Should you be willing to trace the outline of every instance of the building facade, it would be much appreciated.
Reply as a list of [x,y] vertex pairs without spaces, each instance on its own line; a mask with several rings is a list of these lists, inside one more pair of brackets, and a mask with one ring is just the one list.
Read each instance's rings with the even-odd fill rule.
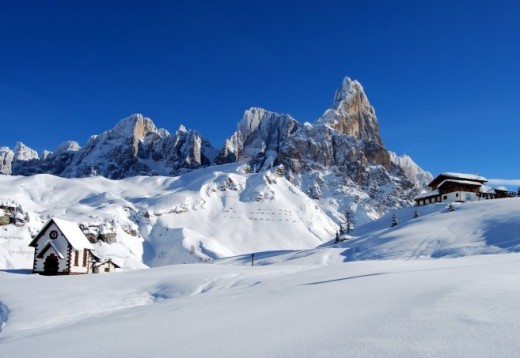
[[40,232],[36,236],[29,245],[35,249],[34,255],[33,272],[45,275],[62,275],[85,274],[91,273],[91,269],[93,260],[92,249],[92,245],[77,225],[72,222],[55,218],[48,221]]
[[429,185],[430,191],[416,196],[414,200],[417,206],[441,202],[463,202],[494,199],[498,197],[506,197],[503,193],[485,185],[487,178],[477,175],[458,173],[447,173],[440,174],[432,180]]
[[101,261],[99,261],[93,264],[93,273],[109,273],[116,272],[117,269],[121,268],[119,265],[112,261],[112,259],[107,259],[105,260],[97,259]]

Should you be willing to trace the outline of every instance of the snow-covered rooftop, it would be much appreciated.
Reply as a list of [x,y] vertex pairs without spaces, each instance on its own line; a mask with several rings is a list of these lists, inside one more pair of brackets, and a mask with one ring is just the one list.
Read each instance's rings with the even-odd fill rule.
[[446,179],[437,186],[440,187],[444,185],[446,183],[453,183],[466,185],[475,186],[481,186],[482,184],[478,182],[467,180],[448,179]]
[[417,200],[431,197],[435,196],[440,195],[440,194],[439,190],[435,190],[433,191],[432,191],[420,194],[414,197],[414,200]]
[[480,193],[491,194],[495,194],[495,189],[491,187],[485,185],[482,185],[481,189],[480,187]]
[[67,239],[72,246],[76,249],[94,249],[90,243],[84,234],[79,227],[77,223],[57,218],[53,218],[52,220],[58,227],[62,233]]
[[489,181],[485,177],[478,175],[461,173],[451,172],[444,172],[438,175],[440,176],[444,176],[458,179],[462,179],[476,181]]

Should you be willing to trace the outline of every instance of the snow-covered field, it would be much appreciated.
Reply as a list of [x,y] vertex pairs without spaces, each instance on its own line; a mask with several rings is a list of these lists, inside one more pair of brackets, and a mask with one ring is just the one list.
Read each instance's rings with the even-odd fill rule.
[[422,260],[396,260],[345,262],[345,248],[324,248],[303,253],[267,254],[252,268],[246,258],[206,264],[176,265],[114,274],[60,277],[36,276],[17,271],[0,272],[0,300],[10,311],[0,336],[0,357],[253,357],[516,357],[520,348],[518,337],[520,326],[520,254],[483,255],[452,259]]

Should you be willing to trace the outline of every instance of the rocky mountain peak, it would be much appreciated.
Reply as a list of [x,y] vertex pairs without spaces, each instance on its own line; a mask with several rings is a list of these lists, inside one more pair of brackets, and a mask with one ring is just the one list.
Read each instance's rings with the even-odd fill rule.
[[238,123],[237,130],[230,138],[228,138],[216,161],[220,164],[236,161],[244,160],[249,161],[255,171],[267,169],[273,166],[277,158],[278,153],[285,140],[297,129],[299,123],[289,115],[285,114],[280,114],[256,107],[252,107],[244,112],[242,120]]
[[370,104],[362,86],[358,81],[345,77],[342,84],[341,88],[335,92],[332,108],[328,109],[318,121],[327,125],[343,134],[351,136],[358,140],[373,142],[378,145],[383,146],[383,142],[380,136],[379,127],[374,108]]
[[177,133],[186,133],[188,131],[184,125],[182,124],[180,124],[178,128]]
[[57,155],[66,152],[76,152],[80,150],[81,148],[78,142],[74,141],[66,141],[58,146],[54,152],[50,153],[51,154]]
[[122,137],[127,138],[132,137],[138,139],[142,139],[150,133],[157,133],[158,129],[150,118],[145,117],[141,114],[134,114],[119,121],[116,125],[111,131],[112,133]]
[[363,89],[362,88],[359,82],[355,80],[353,80],[349,77],[344,77],[341,88],[337,89],[335,93],[332,108],[337,109],[342,101],[347,99],[350,95],[351,97],[353,92],[353,85],[356,87],[361,87],[361,91]]
[[35,159],[39,159],[38,152],[28,147],[21,142],[17,142],[13,152],[14,152],[14,160],[26,161],[29,160]]
[[14,156],[14,154],[12,150],[11,151],[9,147],[0,147],[0,174],[8,175],[11,174],[11,166]]

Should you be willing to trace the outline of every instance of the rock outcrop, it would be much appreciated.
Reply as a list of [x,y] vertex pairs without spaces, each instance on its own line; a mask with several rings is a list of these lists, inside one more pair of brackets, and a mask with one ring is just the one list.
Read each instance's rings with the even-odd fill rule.
[[0,147],[0,174],[7,175],[11,174],[12,170],[12,163],[14,158],[14,154],[12,150],[11,150],[7,147]]
[[216,160],[216,164],[221,164],[238,161],[249,161],[253,171],[265,170],[272,167],[277,159],[278,153],[288,137],[297,130],[299,123],[289,115],[275,113],[259,108],[251,108],[244,113],[243,119],[239,122],[237,130],[229,139],[227,139]]

